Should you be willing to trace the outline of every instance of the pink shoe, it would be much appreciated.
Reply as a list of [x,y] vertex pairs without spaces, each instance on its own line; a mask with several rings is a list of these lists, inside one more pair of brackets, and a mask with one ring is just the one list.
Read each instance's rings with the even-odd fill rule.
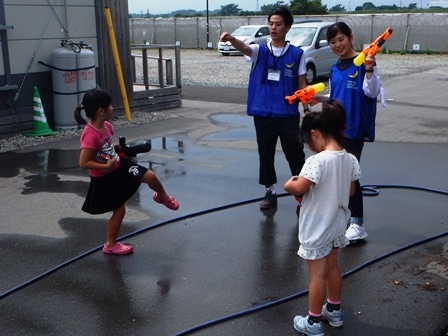
[[129,245],[126,245],[120,242],[117,242],[116,244],[111,247],[107,247],[105,243],[103,247],[103,252],[106,254],[123,255],[128,254],[133,252],[133,246]]
[[153,200],[158,203],[165,205],[168,208],[172,210],[178,210],[179,208],[179,204],[178,202],[174,197],[170,196],[167,200],[163,202],[159,199],[158,194],[157,192],[154,192],[153,196]]

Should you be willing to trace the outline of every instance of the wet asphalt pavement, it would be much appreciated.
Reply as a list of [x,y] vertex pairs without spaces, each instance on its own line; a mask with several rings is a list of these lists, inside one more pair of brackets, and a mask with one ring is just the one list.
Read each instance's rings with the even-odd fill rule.
[[[37,146],[18,152],[0,153],[2,189],[0,247],[2,257],[0,263],[0,328],[3,335],[296,335],[291,323],[295,314],[307,314],[307,295],[308,275],[305,262],[297,256],[297,203],[282,191],[289,172],[281,151],[277,156],[279,204],[277,210],[261,212],[258,206],[264,191],[258,184],[258,161],[252,119],[245,115],[245,89],[184,87],[183,107],[164,111],[174,117],[135,127],[116,130],[116,136],[124,135],[130,141],[152,139],[151,153],[138,155],[138,161],[154,170],[170,193],[179,200],[181,207],[176,213],[152,201],[150,190],[144,185],[127,204],[127,212],[120,234],[124,242],[133,244],[136,252],[127,256],[104,255],[101,250],[108,215],[92,216],[80,211],[89,181],[87,173],[78,167],[78,139]],[[448,81],[447,67],[427,72],[384,81],[390,103],[386,109],[378,108],[377,142],[366,144],[361,163],[363,173],[362,182],[374,196],[365,196],[365,221],[369,237],[364,241],[341,250],[340,262],[344,277],[343,288],[344,328],[337,329],[326,325],[326,335],[395,335],[446,335],[448,328],[448,181],[445,177],[448,160],[448,104],[445,98]],[[418,99],[415,95],[415,83],[421,83]]]

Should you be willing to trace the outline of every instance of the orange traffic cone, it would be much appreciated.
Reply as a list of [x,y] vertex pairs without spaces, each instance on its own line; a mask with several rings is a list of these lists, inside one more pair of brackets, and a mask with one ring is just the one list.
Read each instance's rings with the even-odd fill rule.
[[53,131],[49,128],[42,103],[40,97],[39,92],[36,86],[34,87],[33,102],[33,108],[34,112],[33,116],[34,122],[34,128],[32,132],[24,135],[29,136],[43,136],[54,135],[60,133],[57,131]]

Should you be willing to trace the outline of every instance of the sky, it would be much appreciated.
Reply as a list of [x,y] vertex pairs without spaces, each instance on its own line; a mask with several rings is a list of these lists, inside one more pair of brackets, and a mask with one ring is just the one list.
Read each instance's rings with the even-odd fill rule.
[[[207,4],[207,0],[133,0],[128,0],[128,4],[130,13],[145,13],[149,10],[150,14],[166,14],[177,10],[186,9],[191,9],[199,11],[206,10]],[[331,0],[321,0],[322,4],[330,8],[338,4],[342,4],[347,10],[354,10],[356,6],[360,6],[366,2],[373,2],[376,6],[387,5],[396,5],[400,7],[406,7],[411,3],[417,3],[417,8],[426,7],[429,0],[415,0],[411,1],[407,0]],[[208,5],[210,11],[219,9],[223,6],[230,4],[238,4],[239,9],[250,11],[255,11],[257,7],[257,1],[260,8],[264,5],[276,3],[278,1],[276,0],[208,0]],[[285,3],[289,3],[291,1],[286,0]]]

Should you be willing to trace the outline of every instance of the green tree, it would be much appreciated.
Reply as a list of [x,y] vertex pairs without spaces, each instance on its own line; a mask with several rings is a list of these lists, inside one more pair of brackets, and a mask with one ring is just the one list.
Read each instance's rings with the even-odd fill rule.
[[242,11],[239,7],[238,9],[238,4],[237,4],[231,3],[233,4],[229,4],[222,6],[221,7],[221,16],[235,16],[239,14]]
[[284,6],[286,5],[284,1],[277,1],[277,2],[272,4],[262,5],[260,9],[260,14],[263,15],[268,15],[276,8],[280,6]]
[[346,10],[346,9],[342,4],[338,4],[329,9],[330,12],[345,12]]
[[362,5],[363,10],[373,10],[377,7],[371,2],[367,2]]
[[293,14],[304,15],[315,15],[328,14],[328,10],[326,5],[322,5],[321,0],[291,0],[290,8],[293,13]]

